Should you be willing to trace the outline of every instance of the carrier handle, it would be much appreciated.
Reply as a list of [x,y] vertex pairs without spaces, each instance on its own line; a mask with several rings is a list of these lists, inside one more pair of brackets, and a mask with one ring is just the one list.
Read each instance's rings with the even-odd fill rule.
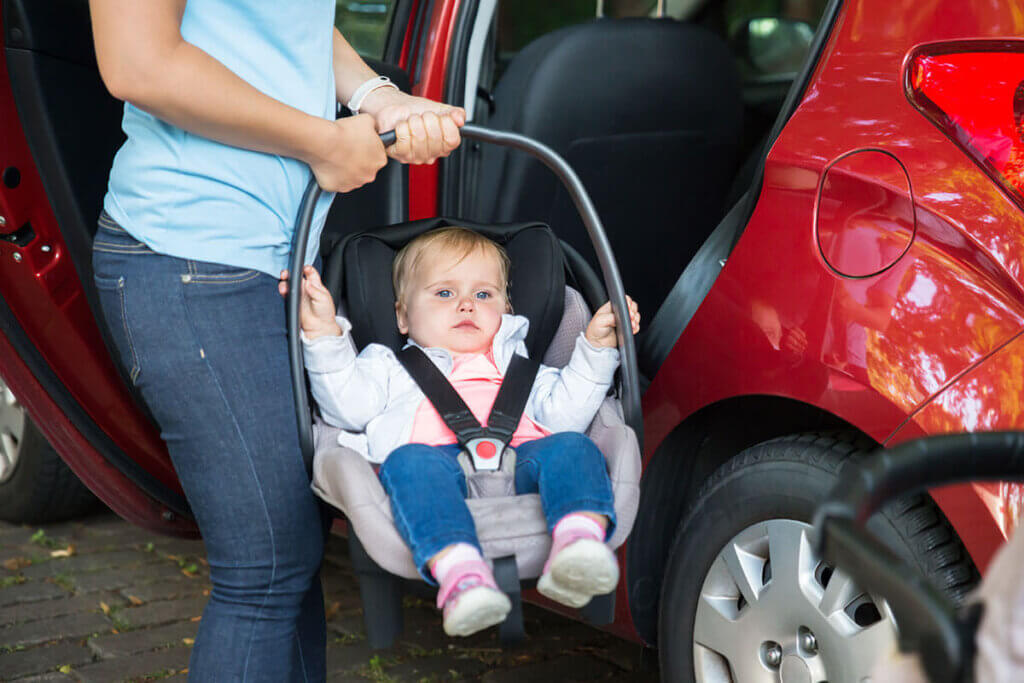
[[[520,134],[492,130],[466,123],[460,130],[461,137],[512,148],[528,153],[549,168],[564,185],[579,212],[595,250],[616,319],[621,363],[622,402],[625,423],[634,430],[641,452],[643,448],[643,422],[640,398],[638,362],[622,280],[609,242],[595,208],[580,179],[565,160],[548,146]],[[309,182],[302,199],[292,240],[289,270],[291,280],[286,303],[289,356],[300,446],[307,469],[311,471],[313,454],[312,418],[305,381],[302,351],[299,335],[299,314],[301,299],[301,277],[314,211],[322,190],[313,177]],[[394,130],[380,135],[384,146],[392,145],[397,137]]]

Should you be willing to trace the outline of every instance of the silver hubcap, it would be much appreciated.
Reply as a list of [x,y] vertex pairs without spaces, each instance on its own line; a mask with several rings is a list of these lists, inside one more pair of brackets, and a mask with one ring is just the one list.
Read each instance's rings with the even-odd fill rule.
[[717,555],[702,586],[694,624],[694,660],[696,680],[702,683],[818,683],[842,681],[868,682],[876,663],[897,650],[897,628],[887,605],[859,590],[847,575],[824,564],[814,551],[810,539],[811,526],[800,521],[779,519],[758,523],[737,534]]
[[24,410],[6,384],[0,381],[0,483],[4,482],[11,477],[16,467],[24,428],[25,420]]

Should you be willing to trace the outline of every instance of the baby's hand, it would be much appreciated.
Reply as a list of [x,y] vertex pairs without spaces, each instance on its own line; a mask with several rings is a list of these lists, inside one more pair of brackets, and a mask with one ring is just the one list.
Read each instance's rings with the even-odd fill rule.
[[[585,334],[587,341],[592,345],[599,348],[617,346],[616,325],[610,302],[607,302],[597,310],[587,328]],[[640,315],[636,304],[631,298],[626,296],[633,334],[636,334],[639,330]]]
[[[317,271],[311,266],[307,265],[303,270],[303,285],[300,309],[300,325],[307,338],[311,340],[323,336],[340,336],[342,332],[335,319],[336,308],[330,293],[323,284]],[[283,269],[280,276],[279,291],[282,296],[286,295],[288,291],[289,272]]]

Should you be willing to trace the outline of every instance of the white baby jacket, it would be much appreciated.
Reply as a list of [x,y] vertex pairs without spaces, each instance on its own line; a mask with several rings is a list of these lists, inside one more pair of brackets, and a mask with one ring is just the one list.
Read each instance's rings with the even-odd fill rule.
[[[342,336],[326,336],[310,341],[303,336],[304,356],[313,396],[326,423],[359,434],[343,433],[339,438],[340,444],[358,450],[372,463],[382,463],[394,449],[409,442],[415,415],[424,395],[390,348],[380,344],[369,344],[357,355],[348,333],[352,325],[340,315],[337,320],[343,331]],[[619,361],[617,348],[595,348],[580,333],[568,365],[560,369],[541,365],[524,411],[527,417],[549,432],[586,431],[610,387]],[[505,314],[492,343],[492,355],[499,370],[504,376],[513,353],[528,356],[524,341],[530,323],[525,317]],[[439,348],[423,348],[424,352],[446,376],[450,375],[453,363],[450,352]]]

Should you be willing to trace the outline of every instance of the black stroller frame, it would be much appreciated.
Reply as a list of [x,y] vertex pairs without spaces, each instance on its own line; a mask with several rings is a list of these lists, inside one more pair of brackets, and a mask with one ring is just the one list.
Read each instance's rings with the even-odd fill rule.
[[974,481],[1024,481],[1024,432],[991,432],[937,436],[915,440],[879,452],[859,465],[846,468],[839,483],[814,515],[818,549],[827,562],[843,568],[863,589],[886,598],[898,625],[900,650],[919,653],[922,666],[933,683],[973,682],[974,676],[975,634],[983,612],[980,603],[960,608],[885,545],[865,530],[864,525],[883,505],[899,495],[930,488]]
[[[593,244],[616,319],[621,354],[620,395],[625,423],[634,431],[642,452],[643,423],[640,400],[639,367],[623,284],[608,240],[594,206],[581,181],[566,161],[546,145],[518,134],[491,130],[467,123],[460,129],[463,138],[505,146],[528,153],[550,168],[564,185],[579,212]],[[349,543],[353,567],[359,580],[368,640],[373,648],[390,647],[402,629],[402,591],[401,580],[383,570],[368,554],[354,531],[350,528]],[[301,286],[291,286],[286,301],[289,356],[300,444],[307,471],[311,472],[314,449],[311,412],[299,336],[299,314],[301,299]],[[520,642],[524,637],[520,595],[521,587],[514,556],[494,559],[495,580],[512,601],[513,610],[499,629],[502,642],[508,644]],[[302,199],[293,236],[289,268],[294,283],[300,281],[315,207],[322,191],[313,178],[309,183]],[[614,592],[606,596],[597,596],[579,612],[593,624],[611,623],[614,612]],[[386,146],[394,141],[394,131],[380,136]]]

